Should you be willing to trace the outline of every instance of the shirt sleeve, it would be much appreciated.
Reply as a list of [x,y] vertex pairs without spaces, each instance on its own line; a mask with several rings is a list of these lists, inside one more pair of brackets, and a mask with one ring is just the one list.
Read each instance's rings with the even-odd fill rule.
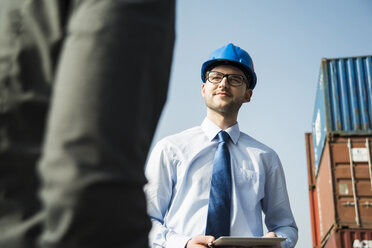
[[286,238],[286,240],[281,243],[281,248],[292,248],[296,245],[298,237],[298,229],[295,222],[290,206],[286,185],[284,172],[280,161],[276,154],[270,162],[270,168],[266,174],[265,187],[265,196],[262,202],[262,207],[265,214],[265,223],[269,232],[275,232],[277,236]]
[[168,209],[171,203],[172,195],[172,189],[175,184],[177,179],[176,175],[176,165],[173,158],[175,154],[171,153],[168,145],[164,141],[160,141],[154,148],[147,163],[145,172],[148,182],[144,189],[147,198],[148,212],[152,222],[152,229],[149,236],[150,247],[184,248],[187,242],[191,237],[186,236],[175,232],[165,226],[164,222]]

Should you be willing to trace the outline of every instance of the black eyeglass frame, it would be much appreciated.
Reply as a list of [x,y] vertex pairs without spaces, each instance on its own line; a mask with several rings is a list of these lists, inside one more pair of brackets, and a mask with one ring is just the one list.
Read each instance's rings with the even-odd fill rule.
[[[246,83],[246,84],[249,89],[248,80],[245,76],[238,74],[225,74],[221,72],[215,71],[207,71],[206,74],[206,80],[211,83],[216,85],[222,82],[223,78],[227,77],[227,81],[230,86],[234,87],[238,87],[242,85],[244,84],[242,83]],[[211,82],[209,79],[209,75],[211,72],[216,73],[222,75],[222,77],[220,81],[218,82]],[[235,84],[231,84],[230,77],[231,76],[237,76],[241,78],[241,83],[236,85]]]

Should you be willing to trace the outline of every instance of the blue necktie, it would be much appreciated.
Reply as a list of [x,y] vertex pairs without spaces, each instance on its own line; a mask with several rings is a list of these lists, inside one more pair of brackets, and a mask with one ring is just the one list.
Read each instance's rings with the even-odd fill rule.
[[211,183],[206,229],[206,235],[213,235],[216,239],[221,236],[230,236],[230,220],[231,198],[232,184],[231,179],[231,175],[230,154],[227,146],[227,142],[230,136],[224,131],[220,131],[218,134],[218,144],[213,163],[213,169]]

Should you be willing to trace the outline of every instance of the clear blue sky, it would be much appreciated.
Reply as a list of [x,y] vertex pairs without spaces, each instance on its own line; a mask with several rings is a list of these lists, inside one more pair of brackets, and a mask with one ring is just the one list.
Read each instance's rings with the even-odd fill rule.
[[177,13],[176,40],[168,100],[155,136],[154,142],[166,136],[200,124],[206,113],[204,102],[200,93],[201,86],[200,71],[201,65],[213,50],[230,42],[241,47],[249,52],[254,61],[258,80],[251,102],[243,105],[238,119],[241,130],[276,150],[282,162],[286,175],[287,185],[293,212],[299,228],[299,239],[297,247],[304,248],[312,248],[309,211],[307,169],[304,133],[311,132],[314,103],[321,58],[326,58],[366,55],[372,55],[372,0],[314,0],[308,1],[284,0],[177,0]]

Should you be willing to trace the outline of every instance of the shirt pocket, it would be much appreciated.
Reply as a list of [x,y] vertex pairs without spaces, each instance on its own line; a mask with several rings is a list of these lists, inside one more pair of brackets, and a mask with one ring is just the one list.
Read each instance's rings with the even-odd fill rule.
[[244,162],[243,165],[238,167],[236,170],[235,175],[235,181],[237,193],[239,195],[244,195],[251,199],[255,199],[259,201],[259,200],[263,198],[264,194],[264,175],[263,175],[247,166],[244,166]]

